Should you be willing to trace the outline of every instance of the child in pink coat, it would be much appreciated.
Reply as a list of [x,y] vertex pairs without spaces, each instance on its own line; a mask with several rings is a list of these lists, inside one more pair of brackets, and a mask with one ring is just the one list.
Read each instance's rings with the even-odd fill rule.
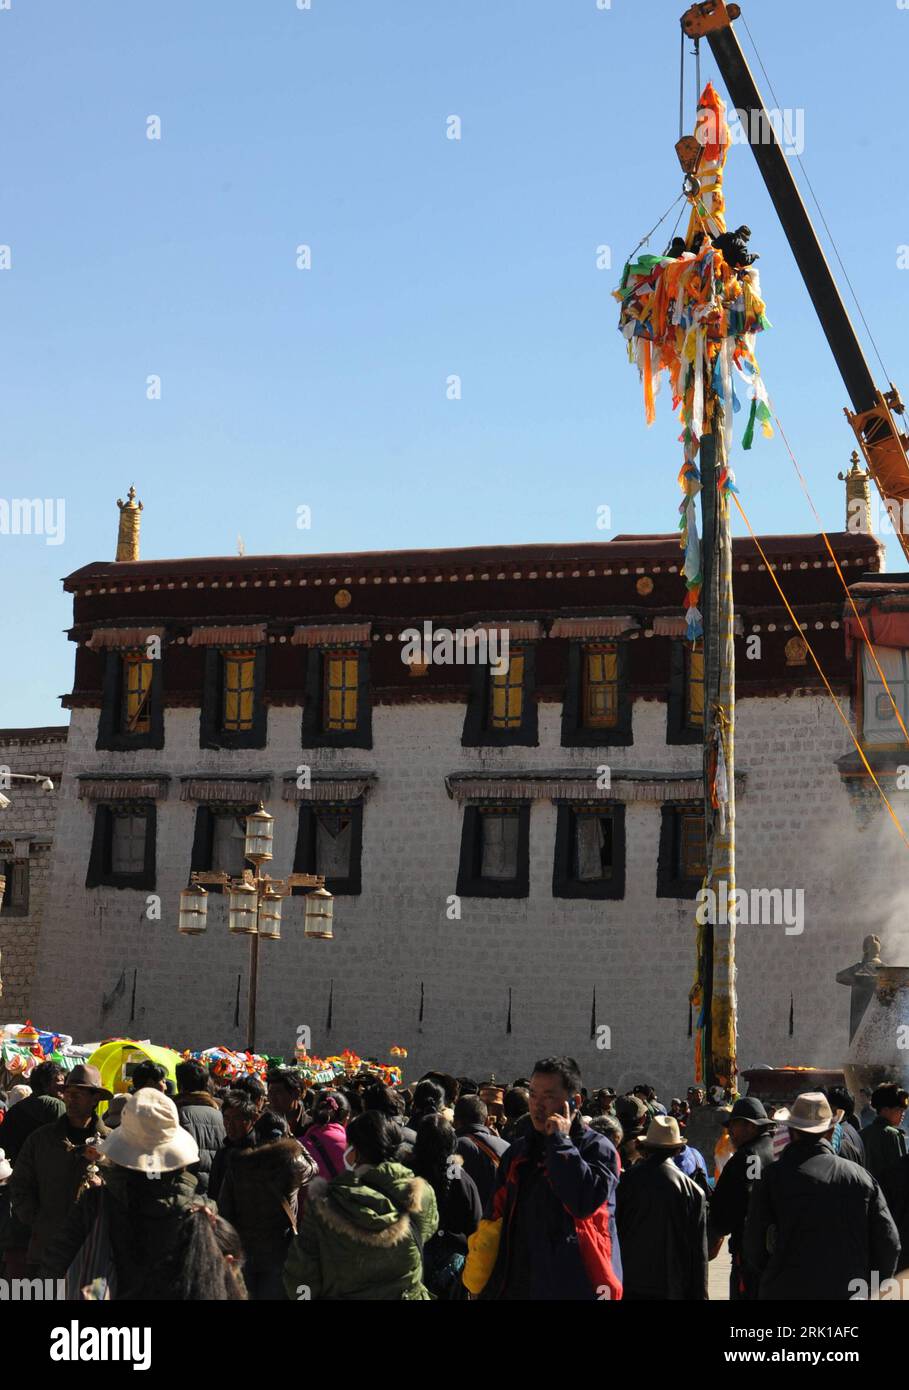
[[346,1125],[350,1117],[350,1106],[345,1096],[340,1091],[326,1091],[321,1094],[313,1110],[313,1122],[301,1137],[300,1142],[318,1165],[319,1176],[330,1182],[336,1176],[344,1170],[344,1157],[347,1147]]

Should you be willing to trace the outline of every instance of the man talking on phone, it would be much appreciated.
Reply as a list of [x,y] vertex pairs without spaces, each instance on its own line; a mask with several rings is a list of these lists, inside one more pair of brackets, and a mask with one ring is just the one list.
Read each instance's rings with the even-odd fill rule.
[[614,1144],[585,1125],[580,1113],[580,1073],[572,1057],[542,1059],[535,1065],[529,1087],[532,1130],[512,1144],[499,1162],[496,1186],[485,1217],[498,1228],[498,1249],[489,1279],[478,1296],[489,1301],[617,1299],[621,1297],[621,1271],[614,1213],[620,1165]]

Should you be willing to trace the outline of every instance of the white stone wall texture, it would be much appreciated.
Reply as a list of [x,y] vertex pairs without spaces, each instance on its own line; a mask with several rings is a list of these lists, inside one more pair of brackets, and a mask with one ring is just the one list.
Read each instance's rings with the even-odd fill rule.
[[[52,737],[40,740],[7,738],[0,730],[0,765],[19,773],[33,773],[51,777],[57,789],[53,793],[41,790],[37,783],[14,780],[5,793],[11,804],[4,810],[0,808],[0,848],[22,839],[29,840],[29,895],[27,915],[21,916],[0,912],[0,950],[2,957],[3,994],[0,998],[0,1023],[25,1021],[29,1011],[35,976],[39,937],[51,874],[52,850],[59,797],[59,784],[64,762],[65,740]],[[2,852],[0,860],[14,857]]]
[[[281,799],[282,777],[305,761],[315,768],[374,769],[378,778],[364,810],[362,896],[336,898],[333,942],[303,940],[301,899],[287,901],[282,941],[261,943],[258,1049],[290,1055],[299,1026],[310,1027],[313,1052],[324,1057],[348,1047],[387,1061],[393,1043],[407,1047],[409,1079],[432,1067],[481,1079],[528,1074],[536,1057],[563,1052],[578,1058],[586,1085],[622,1088],[647,1080],[666,1098],[693,1081],[693,1041],[687,1036],[688,996],[695,968],[694,903],[656,898],[659,805],[628,804],[626,898],[613,902],[553,899],[551,889],[556,807],[535,801],[530,820],[530,896],[524,900],[463,899],[461,921],[447,920],[446,901],[456,888],[463,812],[444,790],[447,773],[597,766],[699,773],[700,747],[666,744],[666,703],[638,700],[634,707],[634,743],[618,749],[561,748],[559,704],[541,704],[539,748],[461,748],[464,705],[414,703],[376,707],[372,750],[300,750],[300,707],[270,708],[266,750],[209,751],[198,748],[198,710],[167,709],[164,750],[138,753],[95,752],[98,710],[74,710],[57,821],[57,854],[32,998],[34,1021],[86,1040],[123,1034],[181,1048],[244,1044],[248,945],[227,933],[225,901],[212,902],[207,936],[184,939],[176,930],[178,896],[188,879],[195,806],[178,798],[180,774],[270,773],[274,780],[269,808],[276,817],[274,875],[292,868],[297,808]],[[833,760],[853,746],[828,698],[810,695],[742,699],[737,706],[736,765],[747,776],[737,813],[739,887],[805,889],[805,927],[799,936],[769,925],[741,927],[738,935],[739,1066],[761,1064],[839,1065],[848,1050],[848,991],[834,983],[834,971],[860,958],[860,937],[885,919],[896,952],[901,916],[897,892],[904,848],[884,812],[862,831]],[[144,892],[84,888],[93,823],[92,806],[78,799],[78,772],[170,772],[170,794],[158,809],[157,876],[161,920],[150,920]],[[594,987],[598,1023],[609,1026],[611,1046],[601,1050],[589,1034]],[[330,981],[334,981],[332,1029],[326,1029]],[[238,975],[242,979],[239,1028],[234,1023]],[[509,986],[512,991],[512,1033],[505,1032]],[[418,1024],[421,981],[425,992],[424,1019]]]

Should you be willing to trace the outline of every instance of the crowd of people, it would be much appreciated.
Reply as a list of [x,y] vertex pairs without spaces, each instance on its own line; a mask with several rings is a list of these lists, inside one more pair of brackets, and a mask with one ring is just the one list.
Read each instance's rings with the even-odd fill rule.
[[0,1099],[0,1249],[8,1278],[54,1280],[67,1299],[168,1300],[705,1300],[709,1265],[729,1240],[731,1300],[864,1298],[909,1261],[909,1157],[903,1125],[909,1094],[892,1082],[863,1095],[860,1115],[844,1087],[807,1093],[770,1116],[759,1099],[694,1087],[665,1106],[648,1084],[618,1096],[610,1087],[588,1092],[571,1057],[549,1057],[495,1096],[471,1079],[433,1072],[405,1090],[386,1086],[369,1072],[316,1088],[293,1066],[224,1080],[193,1059],[177,1065],[175,1086],[154,1061],[135,1068],[130,1094],[111,1095],[94,1066],[82,1064],[67,1073],[46,1061]]

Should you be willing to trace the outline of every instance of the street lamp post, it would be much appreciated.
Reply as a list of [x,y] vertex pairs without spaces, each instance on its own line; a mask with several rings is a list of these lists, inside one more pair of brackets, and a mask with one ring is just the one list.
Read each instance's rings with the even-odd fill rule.
[[180,895],[178,930],[185,935],[201,935],[207,928],[208,891],[206,885],[229,889],[228,927],[231,934],[248,936],[250,940],[247,1035],[247,1051],[255,1052],[256,1019],[260,938],[279,940],[283,899],[298,887],[314,890],[305,896],[304,935],[316,939],[332,939],[333,897],[325,888],[324,875],[290,873],[283,879],[273,879],[261,870],[272,858],[274,820],[261,803],[258,810],[247,818],[244,858],[255,866],[253,870],[245,869],[240,877],[234,878],[225,871],[192,871],[189,885]]

